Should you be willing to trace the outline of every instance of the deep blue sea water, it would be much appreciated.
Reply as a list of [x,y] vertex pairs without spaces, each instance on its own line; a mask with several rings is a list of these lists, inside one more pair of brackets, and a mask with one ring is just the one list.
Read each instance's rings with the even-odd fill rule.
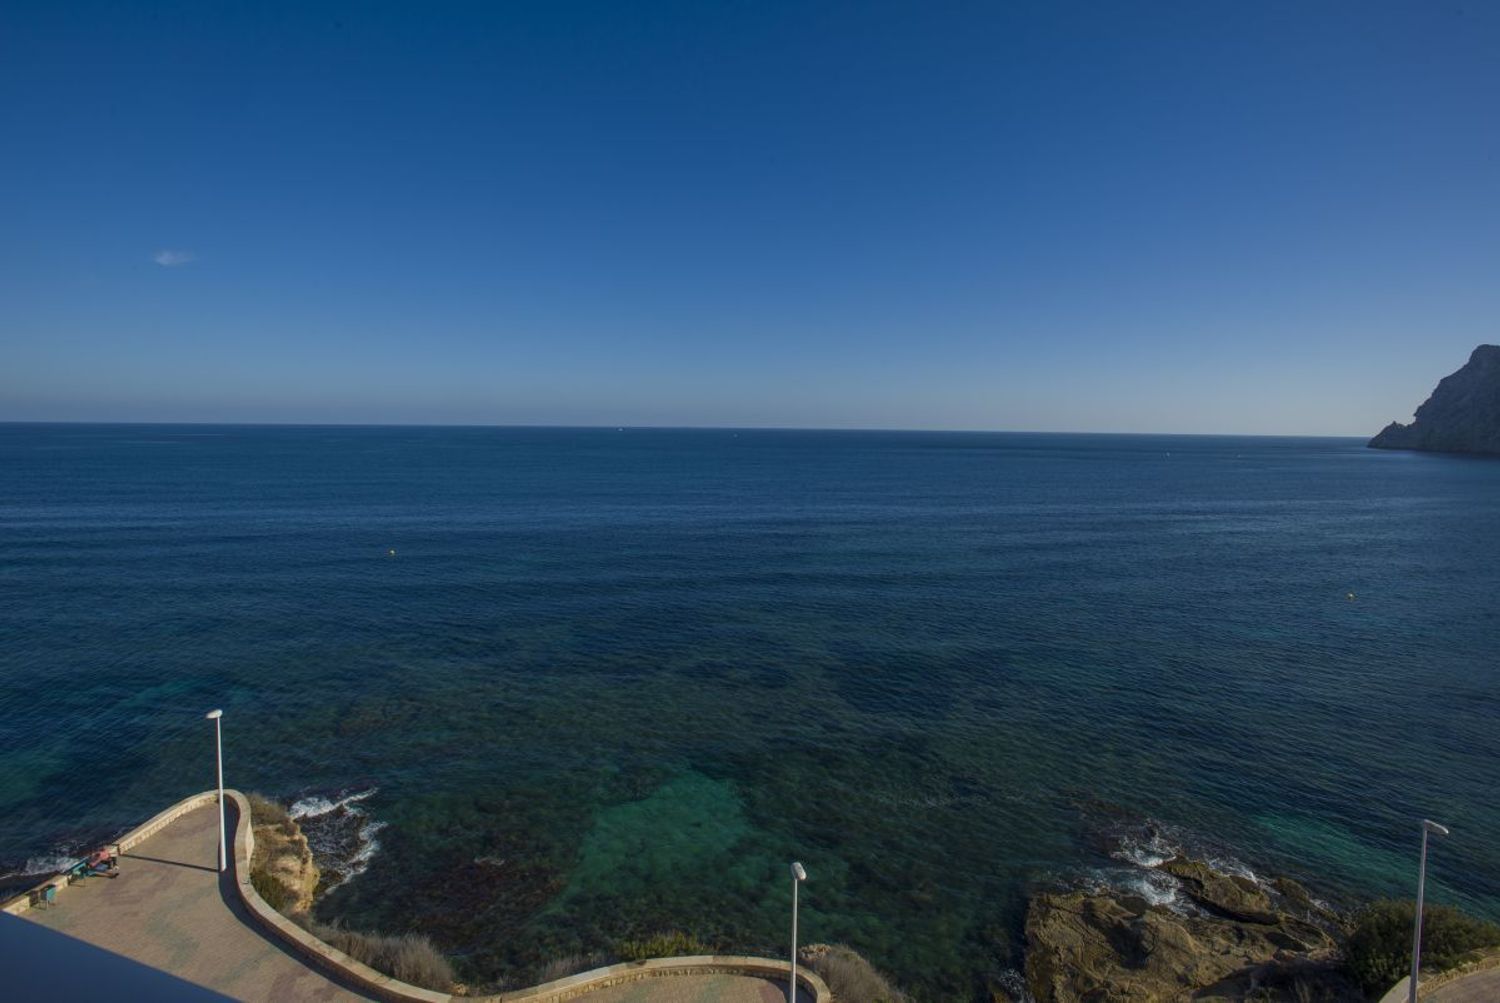
[[1431,858],[1429,896],[1500,920],[1500,461],[1375,451],[1348,439],[780,431],[0,425],[0,860],[13,870],[132,823],[214,780],[208,707],[223,706],[227,783],[290,799],[375,790],[357,805],[379,828],[368,870],[329,893],[319,909],[358,926],[429,930],[475,980],[524,980],[551,954],[597,950],[628,937],[681,929],[729,949],[781,952],[790,897],[785,862],[804,860],[803,938],[852,943],[926,999],[964,999],[1014,965],[1026,892],[1040,883],[1138,878],[1117,854],[1143,826],[1261,873],[1292,873],[1332,900],[1412,893],[1418,818],[1436,817],[1454,830]]

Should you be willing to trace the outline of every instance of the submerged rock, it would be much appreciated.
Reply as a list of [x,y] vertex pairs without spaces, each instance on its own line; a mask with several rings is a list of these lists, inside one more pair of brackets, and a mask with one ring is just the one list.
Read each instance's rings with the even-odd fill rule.
[[[1274,894],[1248,878],[1219,873],[1204,862],[1180,856],[1163,863],[1160,869],[1177,877],[1202,914],[1186,915],[1134,896],[1076,891],[1037,894],[1030,902],[1025,926],[1027,983],[1038,1003],[1160,1003],[1188,999],[1241,999],[1256,991],[1268,999],[1294,999],[1298,993],[1314,992],[1310,999],[1357,999],[1336,970],[1337,946],[1329,930],[1305,917],[1314,908],[1310,895],[1292,881]],[[1302,916],[1279,910],[1281,901]]]
[[1430,397],[1416,410],[1413,423],[1406,425],[1392,422],[1367,444],[1373,448],[1457,452],[1500,455],[1500,346],[1480,345],[1475,349],[1466,365],[1440,381]]

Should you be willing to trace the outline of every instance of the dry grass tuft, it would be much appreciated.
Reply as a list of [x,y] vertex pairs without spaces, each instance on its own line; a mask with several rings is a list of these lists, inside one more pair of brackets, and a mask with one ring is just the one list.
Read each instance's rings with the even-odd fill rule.
[[828,984],[834,1003],[907,1003],[908,997],[894,986],[862,956],[849,947],[841,945],[812,945],[803,953],[803,961]]
[[309,919],[304,925],[310,933],[363,964],[406,983],[443,992],[451,991],[454,981],[454,974],[450,961],[424,936],[412,933],[391,936],[348,930],[338,923],[326,924]]
[[538,985],[611,964],[616,960],[613,956],[603,952],[595,952],[588,954],[577,954],[560,957],[549,962],[539,970],[536,979]]
[[280,826],[283,830],[294,824],[292,819],[281,803],[254,792],[245,795],[245,800],[251,802],[251,824],[261,826]]

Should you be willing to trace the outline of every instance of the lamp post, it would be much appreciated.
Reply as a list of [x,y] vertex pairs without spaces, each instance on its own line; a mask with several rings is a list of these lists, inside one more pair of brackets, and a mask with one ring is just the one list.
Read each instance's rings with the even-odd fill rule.
[[790,866],[793,882],[792,939],[791,947],[790,966],[789,998],[790,1003],[796,1003],[797,997],[796,985],[797,955],[798,892],[800,883],[806,880],[807,874],[801,862],[793,862]]
[[1425,885],[1425,872],[1429,834],[1444,836],[1449,835],[1449,830],[1440,824],[1424,819],[1422,823],[1422,841],[1415,915],[1411,973],[1408,994],[1408,1003],[1417,1003],[1417,998]]
[[223,872],[227,867],[224,795],[222,760],[222,738],[221,721],[223,713],[222,709],[214,709],[206,714],[204,718],[213,720],[215,724],[219,823],[219,844],[218,871]]

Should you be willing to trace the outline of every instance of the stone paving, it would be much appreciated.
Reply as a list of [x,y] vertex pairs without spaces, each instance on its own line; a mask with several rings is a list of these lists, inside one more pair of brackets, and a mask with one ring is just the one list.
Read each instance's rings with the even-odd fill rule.
[[[23,912],[22,918],[234,998],[255,1003],[287,1000],[332,1001],[372,999],[329,978],[256,927],[238,900],[229,875],[217,873],[217,805],[191,810],[121,857],[118,878],[92,878],[60,890],[55,906]],[[578,998],[581,1003],[787,1003],[786,984],[749,976],[719,975],[661,977],[595,991]],[[227,819],[232,840],[237,812],[230,801]],[[810,995],[799,991],[797,1003],[812,1003]]]
[[[92,878],[60,890],[55,906],[27,911],[23,917],[48,928],[162,970],[242,1001],[333,1001],[370,999],[338,984],[309,967],[242,917],[226,874],[223,884],[217,869],[217,805],[211,805],[186,814],[121,857],[118,878]],[[231,803],[228,820],[232,833],[236,817]]]

